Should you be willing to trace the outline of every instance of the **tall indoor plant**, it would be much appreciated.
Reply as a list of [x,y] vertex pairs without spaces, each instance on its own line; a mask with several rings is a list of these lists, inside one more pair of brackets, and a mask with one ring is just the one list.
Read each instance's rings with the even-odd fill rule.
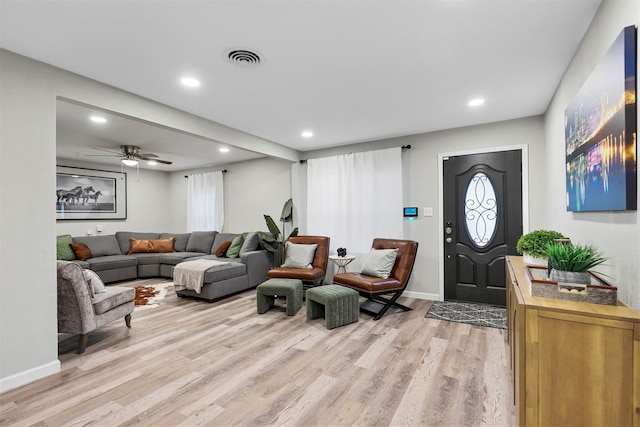
[[283,263],[285,243],[289,238],[298,234],[298,227],[295,227],[285,240],[285,229],[286,223],[293,223],[293,217],[292,200],[291,198],[285,202],[282,211],[280,221],[282,224],[282,232],[270,215],[264,215],[265,220],[269,233],[260,231],[261,243],[264,249],[274,254],[274,266],[279,266]]

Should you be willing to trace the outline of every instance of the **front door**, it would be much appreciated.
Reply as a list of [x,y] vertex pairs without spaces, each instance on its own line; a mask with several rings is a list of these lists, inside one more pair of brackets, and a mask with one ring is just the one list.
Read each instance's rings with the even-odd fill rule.
[[516,243],[522,232],[522,189],[521,150],[495,152],[448,157],[443,158],[444,206],[444,265],[445,299],[452,300],[485,303],[504,306],[506,302],[505,293],[505,256],[516,254]]

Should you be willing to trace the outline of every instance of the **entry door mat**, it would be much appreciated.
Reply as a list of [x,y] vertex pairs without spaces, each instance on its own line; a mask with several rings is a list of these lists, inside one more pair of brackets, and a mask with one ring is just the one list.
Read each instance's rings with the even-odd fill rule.
[[436,301],[431,307],[424,317],[431,318],[480,326],[503,329],[507,329],[506,308],[483,304],[467,303],[444,301]]

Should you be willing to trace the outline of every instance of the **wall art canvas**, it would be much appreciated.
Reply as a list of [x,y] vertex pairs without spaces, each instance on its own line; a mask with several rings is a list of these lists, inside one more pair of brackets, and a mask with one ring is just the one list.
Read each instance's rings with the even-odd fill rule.
[[69,167],[57,166],[56,181],[56,214],[58,220],[91,220],[114,219],[126,219],[126,174],[122,173]]
[[582,86],[576,97],[565,110],[566,172],[566,193],[567,211],[616,211],[637,209],[637,150],[636,137],[637,133],[636,98],[636,28],[631,26],[624,29]]

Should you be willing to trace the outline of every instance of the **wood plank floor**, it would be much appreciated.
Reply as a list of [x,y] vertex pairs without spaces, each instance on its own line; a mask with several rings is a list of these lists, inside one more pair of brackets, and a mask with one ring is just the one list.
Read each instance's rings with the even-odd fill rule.
[[511,379],[505,331],[423,318],[432,302],[402,298],[403,303],[414,308],[411,312],[387,315],[378,322],[361,313],[360,322],[328,331],[321,319],[307,320],[305,306],[294,317],[287,317],[283,310],[274,309],[263,315],[256,314],[255,291],[249,291],[215,303],[178,298],[171,289],[160,307],[134,311],[131,330],[126,328],[123,321],[116,321],[91,334],[86,352],[82,355],[75,354],[76,338],[70,337],[59,344],[62,372],[0,395],[0,426],[72,426],[81,425],[109,426],[124,425],[167,426],[215,425],[376,426],[394,425],[453,426],[506,426],[515,424]]

